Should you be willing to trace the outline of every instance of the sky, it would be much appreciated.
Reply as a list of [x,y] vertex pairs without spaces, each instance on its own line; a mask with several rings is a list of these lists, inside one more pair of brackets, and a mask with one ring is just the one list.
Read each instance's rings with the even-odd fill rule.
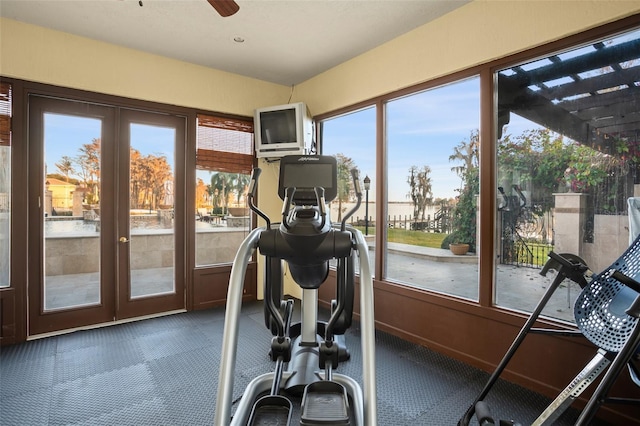
[[[388,176],[388,193],[390,202],[412,202],[408,196],[410,188],[407,182],[411,165],[420,168],[425,165],[431,169],[432,191],[434,198],[448,198],[457,196],[462,183],[460,177],[450,169],[463,164],[458,161],[450,161],[448,157],[454,153],[454,148],[464,141],[468,143],[472,132],[479,129],[480,94],[478,77],[465,80],[388,102],[386,113],[387,124]],[[370,200],[375,200],[375,188],[377,184],[375,173],[375,131],[376,125],[375,108],[371,107],[328,120],[323,123],[323,154],[334,155],[340,153],[352,159],[360,171],[361,179],[368,175],[371,180]],[[504,134],[520,134],[525,130],[541,127],[512,113]]]
[[[388,191],[390,201],[409,202],[408,194],[410,190],[407,180],[411,166],[430,166],[433,196],[437,198],[447,198],[456,196],[461,183],[460,177],[450,169],[460,164],[448,161],[454,147],[463,141],[469,141],[470,133],[479,128],[479,78],[474,78],[394,100],[388,103],[387,107]],[[367,174],[372,181],[370,199],[374,200],[377,181],[375,175],[375,110],[374,107],[325,121],[323,126],[323,154],[341,153],[353,159],[363,178]]]
[[[55,164],[65,155],[71,158],[76,157],[80,154],[79,150],[82,145],[91,143],[93,139],[101,137],[101,120],[97,119],[58,114],[45,113],[45,158],[48,174],[60,173]],[[166,156],[167,160],[173,168],[175,131],[170,128],[133,123],[130,128],[132,144],[143,155],[153,154]]]
[[[469,141],[470,132],[479,127],[479,80],[474,78],[392,101],[387,106],[389,161],[389,200],[397,202],[409,202],[408,169],[414,165],[420,167],[427,164],[431,169],[431,175],[434,198],[444,198],[455,197],[462,180],[450,169],[460,163],[448,161],[453,148],[462,141]],[[374,201],[377,182],[375,174],[375,107],[370,107],[359,111],[325,121],[323,129],[324,142],[323,153],[330,154],[341,153],[353,159],[360,172],[361,182],[367,175],[371,180],[370,201]],[[81,146],[101,136],[101,121],[97,119],[47,113],[45,117],[46,160],[48,173],[59,173],[55,165],[63,156],[76,157]],[[165,155],[173,166],[173,146],[174,134],[172,129],[140,124],[131,124],[131,134],[134,146],[143,154]],[[516,134],[537,126],[513,114],[506,132]],[[197,176],[209,183],[211,173],[206,171],[198,171]]]

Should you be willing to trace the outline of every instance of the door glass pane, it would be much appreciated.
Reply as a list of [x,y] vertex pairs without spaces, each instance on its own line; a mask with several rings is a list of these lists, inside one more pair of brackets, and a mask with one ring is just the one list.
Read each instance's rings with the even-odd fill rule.
[[214,127],[210,122],[219,123],[218,117],[199,115],[197,127],[195,201],[195,266],[206,266],[233,262],[236,253],[242,242],[251,230],[251,217],[247,198],[250,176],[243,164],[246,160],[251,163],[253,156],[253,133],[246,131],[247,127],[251,128],[249,123],[227,119],[226,124],[236,125],[243,129]]
[[196,170],[196,266],[201,266],[225,263],[232,263],[238,248],[251,229],[251,219],[247,200],[248,188],[251,176],[247,174],[215,171]]
[[44,209],[44,310],[60,309],[100,303],[100,203],[101,121],[97,119],[47,113],[44,116],[44,192],[41,198]]
[[0,145],[0,287],[8,287],[10,284],[10,237],[11,207],[10,201],[11,195],[11,150],[10,146],[4,146]]
[[174,292],[174,165],[175,129],[141,124],[130,124],[130,188],[129,197],[130,239],[130,297],[134,298]]
[[[333,222],[341,222],[345,214],[349,212],[356,204],[355,194],[350,171],[354,167],[358,169],[363,193],[362,203],[359,209],[348,219],[347,223],[357,228],[365,235],[369,248],[369,261],[372,275],[375,270],[375,253],[376,209],[375,190],[377,182],[375,173],[376,155],[376,110],[375,106],[326,120],[322,122],[322,154],[336,156],[338,164],[338,195],[330,204],[330,217]],[[364,179],[368,177],[368,191],[364,185]],[[332,261],[330,266],[336,266],[338,262]],[[355,270],[359,273],[359,267],[357,263]]]
[[[478,133],[480,117],[480,92],[479,77],[468,79],[388,102],[386,111],[388,191],[388,229],[386,253],[386,278],[416,287],[478,300],[478,258],[476,250],[477,203],[479,190],[478,157]],[[467,246],[467,254],[456,254],[451,246],[459,242]]]
[[[600,273],[619,257],[639,232],[633,224],[639,209],[633,207],[640,199],[640,127],[638,123],[640,52],[637,48],[640,30],[632,31],[549,55],[527,63],[515,64],[496,73],[498,138],[497,143],[497,172],[498,200],[496,220],[496,282],[495,303],[500,306],[527,312],[532,311],[555,276],[552,271],[544,277],[539,274],[551,251],[579,256],[595,273]],[[574,322],[573,304],[580,291],[578,284],[566,279],[546,305],[543,315],[568,322]]]

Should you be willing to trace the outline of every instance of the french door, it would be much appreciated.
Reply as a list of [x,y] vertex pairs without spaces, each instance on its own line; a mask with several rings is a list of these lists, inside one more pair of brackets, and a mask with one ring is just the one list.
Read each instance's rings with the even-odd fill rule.
[[184,308],[184,229],[176,224],[184,223],[184,156],[185,118],[181,117],[31,95],[29,99],[29,250],[29,336]]

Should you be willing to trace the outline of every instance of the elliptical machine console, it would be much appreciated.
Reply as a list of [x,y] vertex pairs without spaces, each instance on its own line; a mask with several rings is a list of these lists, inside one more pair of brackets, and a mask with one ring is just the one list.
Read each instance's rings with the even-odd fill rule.
[[281,159],[278,194],[283,201],[282,221],[278,229],[269,229],[261,233],[259,244],[261,254],[268,257],[283,259],[287,262],[294,281],[303,288],[318,288],[326,280],[329,270],[329,260],[335,258],[339,259],[350,256],[352,248],[351,233],[344,230],[338,231],[333,229],[330,222],[327,218],[326,203],[332,201],[337,196],[337,167],[336,158],[329,156],[288,156]]
[[[293,401],[300,401],[300,425],[345,425],[376,426],[375,345],[373,310],[373,288],[366,243],[360,231],[346,225],[346,221],[359,208],[362,194],[356,168],[351,172],[357,200],[356,206],[346,214],[340,224],[332,224],[325,204],[336,198],[338,186],[336,158],[329,156],[288,156],[281,159],[278,193],[283,202],[281,222],[275,224],[254,204],[260,168],[254,169],[248,195],[251,209],[266,221],[266,226],[254,229],[243,242],[235,258],[229,285],[215,421],[215,425],[251,425],[292,424]],[[244,278],[248,261],[256,247],[265,259],[264,289],[265,305],[265,325],[273,335],[269,354],[275,363],[274,371],[257,377],[249,383],[232,419],[230,419],[238,328]],[[342,336],[351,325],[354,297],[354,262],[357,254],[360,267],[360,304],[364,391],[354,379],[333,371],[350,358]],[[325,282],[329,272],[329,261],[337,259],[336,299],[332,301],[330,320],[325,322],[318,321],[318,288]],[[287,263],[292,278],[302,289],[300,322],[292,325],[293,300],[283,300],[283,261]]]

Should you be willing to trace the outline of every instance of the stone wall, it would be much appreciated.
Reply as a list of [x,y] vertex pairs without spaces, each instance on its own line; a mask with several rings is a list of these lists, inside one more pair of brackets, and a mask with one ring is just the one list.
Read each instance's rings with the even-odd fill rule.
[[578,255],[585,261],[592,271],[599,272],[613,263],[627,248],[629,244],[629,227],[627,215],[594,215],[594,234],[592,243],[584,242],[584,236],[586,220],[586,204],[588,200],[586,194],[572,193],[555,194],[554,222],[554,251],[558,253],[569,253]]
[[[95,236],[63,236],[46,238],[46,255],[45,274],[48,276],[99,272],[99,238]],[[160,268],[173,266],[174,260],[174,241],[172,233],[162,232],[135,234],[130,237],[131,269],[143,269]],[[210,231],[196,232],[196,265],[203,265],[223,263],[232,263],[237,250],[248,231],[237,230],[229,231],[223,228]]]

